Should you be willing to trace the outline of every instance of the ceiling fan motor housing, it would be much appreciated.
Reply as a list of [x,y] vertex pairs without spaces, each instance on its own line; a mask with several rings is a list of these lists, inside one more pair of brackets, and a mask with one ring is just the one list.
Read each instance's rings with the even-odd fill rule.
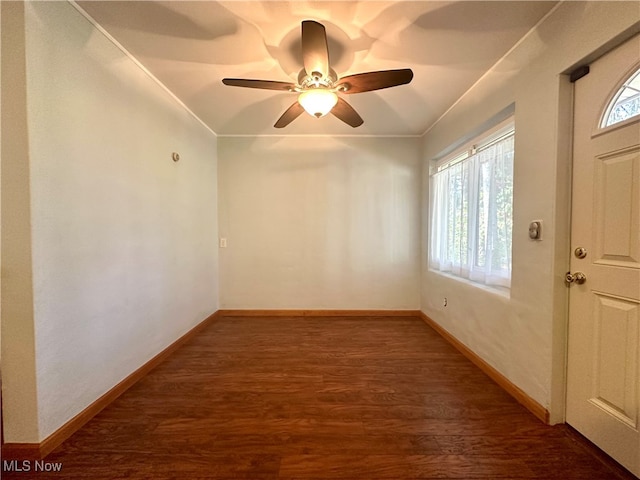
[[323,88],[332,89],[338,78],[337,74],[333,69],[329,69],[328,75],[324,76],[318,72],[313,72],[310,76],[303,67],[298,75],[298,84],[303,91],[312,88]]

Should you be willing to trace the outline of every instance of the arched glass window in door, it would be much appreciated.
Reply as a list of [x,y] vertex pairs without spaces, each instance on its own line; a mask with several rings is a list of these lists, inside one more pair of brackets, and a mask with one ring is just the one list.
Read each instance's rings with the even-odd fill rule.
[[614,96],[607,107],[606,112],[602,121],[601,129],[624,121],[630,118],[640,115],[640,67],[626,80]]

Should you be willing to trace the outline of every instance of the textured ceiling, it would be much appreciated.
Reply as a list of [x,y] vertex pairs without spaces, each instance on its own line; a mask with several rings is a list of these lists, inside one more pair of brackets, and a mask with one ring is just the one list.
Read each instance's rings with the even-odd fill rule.
[[[459,2],[409,1],[395,2],[349,1],[338,2],[324,1],[236,1],[226,2],[204,1],[78,1],[79,5],[178,97],[204,122],[219,135],[304,134],[395,135],[421,135],[467,90],[545,15],[557,3],[549,1],[467,1]],[[331,115],[318,119],[305,114],[283,129],[274,129],[273,124],[297,98],[291,93],[224,86],[220,81],[225,77],[295,81],[302,66],[300,48],[300,22],[308,18],[324,24],[327,31],[331,66],[339,76],[382,69],[411,68],[415,74],[411,84],[383,90],[343,96],[364,119],[364,125],[353,129]]]

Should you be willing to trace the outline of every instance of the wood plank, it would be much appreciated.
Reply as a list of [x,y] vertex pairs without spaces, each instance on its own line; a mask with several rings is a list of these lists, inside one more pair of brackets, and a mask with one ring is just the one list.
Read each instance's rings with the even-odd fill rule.
[[[110,480],[123,477],[131,480],[208,479],[298,480],[481,479],[576,479],[629,480],[631,476],[565,425],[551,427],[542,423],[418,317],[285,316],[265,318],[220,316],[120,396],[45,458],[47,462],[62,463],[62,473],[37,476],[43,478]],[[4,471],[3,480],[28,478],[24,473]]]
[[514,457],[499,457],[439,455],[365,455],[356,457],[352,455],[300,455],[288,457],[282,462],[279,479],[328,479],[342,480],[346,478],[387,479],[391,480],[404,479],[445,478],[485,478],[489,479],[506,478],[526,478],[533,473],[522,458]]

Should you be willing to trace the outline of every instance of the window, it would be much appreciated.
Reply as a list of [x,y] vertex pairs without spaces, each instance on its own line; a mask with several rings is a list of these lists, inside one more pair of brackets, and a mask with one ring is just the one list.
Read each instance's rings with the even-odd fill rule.
[[610,126],[624,121],[635,116],[640,115],[640,69],[637,69],[617,92],[607,109],[601,125],[602,128]]
[[429,257],[430,269],[450,274],[483,284],[510,288],[511,265],[513,182],[514,140],[514,127],[512,119],[476,141],[470,142],[462,153],[459,151],[439,162],[431,178],[431,221]]

